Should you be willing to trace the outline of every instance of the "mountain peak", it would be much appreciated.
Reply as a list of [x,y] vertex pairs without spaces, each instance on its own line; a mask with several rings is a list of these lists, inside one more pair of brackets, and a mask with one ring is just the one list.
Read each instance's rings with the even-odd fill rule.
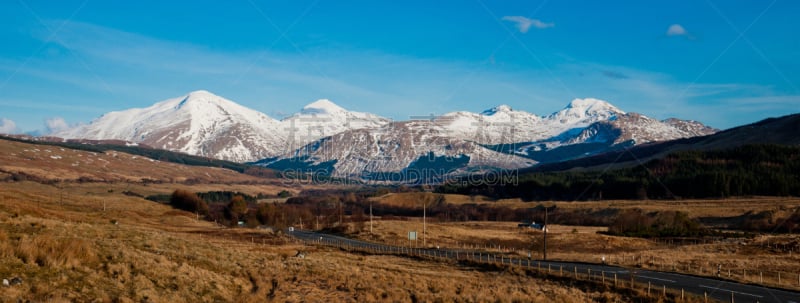
[[616,111],[620,111],[619,109],[607,102],[603,100],[592,98],[583,98],[585,99],[576,98],[570,102],[567,108],[574,109],[584,109],[588,111],[595,111],[599,110],[610,109]]
[[207,97],[209,96],[218,97],[218,96],[206,90],[194,90],[196,91],[189,92],[187,95],[187,97]]
[[587,115],[592,116],[597,114],[604,115],[626,114],[625,112],[606,101],[593,98],[583,98],[585,99],[576,98],[569,103],[562,111],[580,115]]
[[346,110],[331,101],[327,99],[320,99],[303,107],[301,113],[306,114],[332,114],[340,112],[346,112]]
[[220,101],[225,99],[208,91],[204,90],[197,90],[188,93],[184,97],[179,99],[180,101],[175,107],[175,109],[180,109],[184,107],[189,103],[197,104],[199,102],[210,102],[219,103]]
[[625,114],[625,112],[605,101],[592,98],[587,98],[583,99],[575,99],[568,104],[565,108],[548,116],[547,118],[561,123],[587,125],[591,123],[603,120],[615,119],[619,115]]
[[487,110],[486,110],[482,112],[482,115],[489,116],[493,115],[500,112],[510,112],[514,110],[509,106],[504,104],[503,104]]

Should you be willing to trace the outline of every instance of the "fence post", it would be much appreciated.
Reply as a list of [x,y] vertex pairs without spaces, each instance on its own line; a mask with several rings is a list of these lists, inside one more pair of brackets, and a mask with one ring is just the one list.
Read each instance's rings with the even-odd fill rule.
[[614,287],[617,287],[617,273],[614,273]]
[[605,287],[605,276],[604,271],[601,271],[602,279],[602,283]]
[[649,281],[648,280],[647,296],[650,297],[651,291],[650,293],[651,287],[651,282]]

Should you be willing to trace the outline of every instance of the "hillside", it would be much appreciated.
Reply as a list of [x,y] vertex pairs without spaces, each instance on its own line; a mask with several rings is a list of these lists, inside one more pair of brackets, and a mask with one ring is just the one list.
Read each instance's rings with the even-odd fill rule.
[[537,115],[502,105],[478,113],[459,111],[427,116],[410,116],[408,120],[394,121],[375,114],[347,110],[326,99],[320,99],[305,106],[297,112],[279,120],[207,91],[198,90],[179,97],[165,100],[144,108],[133,108],[109,112],[88,123],[51,134],[69,141],[114,140],[192,155],[242,163],[249,162],[275,169],[285,170],[287,174],[309,170],[318,175],[378,182],[435,183],[455,175],[499,169],[516,169],[593,155],[624,147],[709,134],[717,131],[698,122],[672,118],[660,121],[641,114],[625,112],[606,101],[592,98],[574,99],[564,107],[547,115]]
[[47,144],[36,144],[7,140],[0,140],[0,180],[33,180],[43,182],[72,181],[89,182],[160,182],[164,183],[181,182],[222,183],[264,183],[268,180],[247,175],[228,169],[213,167],[190,166],[156,160],[146,157],[112,150],[101,152],[102,147],[88,146],[77,146],[87,150],[82,150]]
[[663,157],[672,152],[697,150],[698,151],[729,149],[748,144],[761,144],[800,145],[800,113],[780,117],[767,119],[754,123],[725,130],[711,135],[680,139],[664,142],[647,144],[631,147],[618,148],[618,150],[579,159],[540,165],[533,168],[523,170],[520,172],[538,172],[557,171],[575,169],[595,169],[602,170],[611,167],[617,168],[635,166],[652,159]]
[[[574,286],[523,275],[508,275],[473,267],[380,255],[370,256],[356,255],[334,249],[303,245],[282,234],[263,229],[227,228],[163,204],[145,200],[144,195],[167,194],[178,188],[195,192],[234,191],[252,194],[276,194],[284,190],[296,193],[299,189],[282,184],[262,184],[265,180],[226,169],[175,164],[114,151],[102,153],[0,139],[0,277],[12,281],[0,294],[1,302],[244,302],[325,300],[329,302],[437,300],[459,301],[520,300],[567,301],[576,299],[583,302],[626,297],[607,291],[585,291]],[[295,257],[299,251],[305,253],[305,258]]]
[[327,100],[319,100],[304,107],[301,111],[282,120],[276,120],[262,113],[207,91],[201,90],[191,92],[183,96],[162,101],[145,108],[134,108],[107,113],[88,123],[52,135],[68,139],[122,140],[151,146],[160,149],[237,162],[247,162],[280,155],[320,138],[348,130],[369,127],[377,127],[387,123],[388,119],[372,114],[348,111]]
[[711,134],[717,131],[698,122],[673,119],[660,121],[635,113],[627,113],[603,100],[587,98],[573,100],[566,107],[549,115],[540,116],[503,105],[478,113],[461,111],[448,113],[440,116],[414,117],[410,120],[389,123],[379,127],[350,130],[316,140],[303,147],[277,157],[258,161],[259,165],[282,170],[300,170],[342,177],[378,182],[437,183],[446,178],[469,173],[481,173],[497,169],[521,169],[546,163],[578,158],[621,148],[653,142]]
[[[626,168],[599,170],[584,170],[549,172],[521,172],[517,175],[509,173],[506,179],[490,182],[465,182],[454,180],[438,188],[441,193],[477,194],[500,198],[521,198],[525,200],[576,200],[717,198],[736,196],[800,196],[800,146],[768,145],[746,145],[729,149],[705,151],[677,151],[666,156]],[[468,180],[481,180],[478,176]]]

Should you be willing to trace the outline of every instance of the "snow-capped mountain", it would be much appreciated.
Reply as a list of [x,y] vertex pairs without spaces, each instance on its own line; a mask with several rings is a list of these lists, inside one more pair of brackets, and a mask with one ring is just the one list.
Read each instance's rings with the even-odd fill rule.
[[327,100],[321,100],[307,105],[301,112],[281,121],[271,118],[266,115],[209,92],[200,90],[192,92],[184,96],[163,101],[146,108],[137,108],[108,113],[89,123],[53,135],[67,139],[120,140],[144,144],[156,148],[239,162],[247,162],[283,154],[314,140],[346,130],[387,124],[388,119],[369,114],[350,112]]
[[303,107],[301,111],[282,120],[284,131],[288,139],[287,143],[291,150],[298,148],[310,142],[323,137],[334,135],[347,130],[379,127],[390,122],[390,119],[367,113],[356,112],[348,111],[341,107],[326,99],[321,99]]
[[[323,170],[335,176],[360,178],[374,180],[406,180],[410,178],[436,178],[478,167],[486,167],[510,169],[528,167],[534,165],[535,161],[514,155],[501,153],[487,148],[477,143],[447,136],[444,128],[429,121],[405,121],[392,123],[376,128],[366,128],[347,131],[321,139],[282,157],[265,160],[261,164],[271,168],[319,172]],[[417,169],[413,173],[406,170],[416,165]]]
[[137,108],[108,113],[87,124],[54,135],[68,139],[121,140],[169,150],[239,162],[253,162],[277,169],[324,169],[334,176],[379,180],[406,178],[408,173],[431,172],[438,177],[469,171],[522,168],[542,163],[560,161],[603,152],[624,146],[710,134],[717,131],[698,122],[673,119],[660,121],[635,113],[627,113],[602,100],[589,98],[572,100],[566,107],[549,115],[541,116],[501,105],[479,113],[460,111],[424,119],[393,122],[389,119],[368,113],[349,111],[326,99],[321,99],[305,106],[298,112],[280,121],[206,91],[195,91],[181,97],[163,101],[146,108]]
[[146,108],[138,108],[108,113],[87,124],[54,135],[68,139],[78,138],[83,139],[116,139],[145,144],[157,148],[234,161],[245,161],[279,153],[280,143],[286,141],[283,135],[273,130],[280,129],[280,122],[263,114],[206,91],[195,91],[184,96],[163,101]]
[[595,122],[613,120],[619,115],[626,113],[604,101],[588,98],[574,100],[562,110],[547,116],[540,116],[522,111],[516,111],[505,104],[485,111],[480,114],[465,112],[457,112],[445,114],[436,119],[437,124],[442,125],[451,136],[466,140],[470,140],[482,144],[507,144],[521,142],[528,142],[544,140],[564,133],[574,129],[582,129]]
[[606,151],[616,146],[631,145],[709,134],[716,131],[699,123],[674,119],[659,121],[634,113],[627,113],[604,101],[590,98],[574,100],[563,109],[546,116],[539,116],[502,105],[485,111],[479,114],[468,112],[453,112],[427,120],[416,120],[392,123],[379,128],[366,128],[355,131],[347,131],[312,143],[289,154],[263,161],[262,165],[280,169],[324,169],[335,176],[371,179],[393,173],[406,174],[411,166],[417,167],[416,173],[425,161],[436,169],[435,173],[443,175],[462,172],[476,167],[517,168],[533,165],[540,162],[554,162]]

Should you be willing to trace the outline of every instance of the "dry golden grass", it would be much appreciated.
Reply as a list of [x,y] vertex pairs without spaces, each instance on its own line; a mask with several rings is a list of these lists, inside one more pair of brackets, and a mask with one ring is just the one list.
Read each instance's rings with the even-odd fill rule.
[[[259,302],[267,301],[290,302],[358,302],[371,301],[404,302],[417,301],[434,302],[469,301],[474,302],[551,301],[555,302],[628,301],[629,297],[611,292],[538,279],[505,270],[484,270],[472,267],[387,256],[372,256],[352,254],[332,249],[303,246],[286,237],[260,230],[223,228],[208,222],[194,220],[193,215],[135,197],[123,195],[121,185],[64,183],[62,188],[30,182],[1,183],[0,193],[0,278],[21,277],[24,284],[4,288],[0,295],[1,302],[21,300],[60,302],[77,301],[124,302]],[[293,256],[299,251],[308,252],[304,260]]]
[[195,167],[163,162],[120,152],[110,151],[103,153],[98,153],[62,148],[54,146],[38,145],[2,140],[0,144],[0,171],[6,174],[21,173],[43,180],[77,180],[81,178],[93,180],[115,182],[140,182],[146,179],[163,182],[182,182],[192,179],[205,183],[220,182],[226,183],[260,182],[264,184],[264,180],[225,169],[206,167]]
[[[733,239],[726,241],[681,245],[638,238],[617,237],[596,233],[606,228],[574,226],[551,225],[548,235],[548,259],[570,261],[601,263],[603,257],[611,264],[668,271],[674,271],[715,277],[719,264],[722,269],[721,276],[733,280],[777,286],[784,288],[800,289],[800,252],[797,248],[800,239],[799,235],[766,235],[750,239]],[[466,248],[505,253],[511,256],[525,258],[530,251],[533,258],[540,258],[543,245],[542,232],[518,229],[516,222],[469,222],[447,223],[428,222],[425,235],[427,247]],[[422,246],[422,220],[374,220],[373,233],[369,233],[369,223],[361,232],[352,232],[351,236],[366,240],[404,246],[409,245]],[[418,231],[418,242],[410,245],[407,236],[408,231]],[[778,281],[778,271],[782,276]]]
[[[646,211],[662,211],[667,210],[687,212],[692,217],[728,217],[741,215],[749,211],[757,212],[764,211],[781,211],[792,210],[800,207],[800,198],[786,197],[758,197],[719,199],[663,200],[645,200],[639,201],[617,200],[587,201],[542,201],[525,202],[519,199],[505,199],[493,200],[484,196],[474,196],[451,194],[444,194],[445,203],[458,205],[465,204],[478,204],[519,209],[526,209],[541,204],[552,206],[562,209],[602,210],[607,209],[642,209]],[[422,209],[422,201],[433,201],[441,194],[429,193],[392,193],[371,199],[375,202],[388,205]]]

